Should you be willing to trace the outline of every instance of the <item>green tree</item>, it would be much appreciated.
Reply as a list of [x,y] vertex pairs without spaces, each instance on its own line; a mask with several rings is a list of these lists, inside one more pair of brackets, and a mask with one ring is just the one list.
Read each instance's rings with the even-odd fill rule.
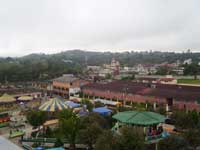
[[163,115],[166,115],[166,109],[162,106],[160,106],[157,111],[159,113]]
[[116,144],[118,149],[121,150],[143,150],[145,149],[144,140],[144,136],[143,131],[136,129],[135,129],[132,127],[124,127],[123,129],[122,127],[121,136],[120,134],[117,138]]
[[79,137],[81,141],[82,142],[86,144],[87,144],[89,149],[93,149],[93,145],[95,144],[97,139],[101,133],[104,131],[102,130],[108,127],[108,123],[107,119],[106,119],[97,113],[90,113],[89,115],[81,118],[81,125],[79,135],[80,135]]
[[[80,122],[80,118],[77,117],[76,114],[72,113],[71,116],[63,116],[64,112],[63,114],[61,113],[59,120],[60,128],[62,131],[66,139],[67,138],[69,140],[70,144],[70,148],[71,150],[75,150],[75,144],[79,130],[81,125]],[[65,112],[66,114],[68,113],[66,112]]]
[[55,147],[62,147],[64,144],[60,138],[57,138],[55,143],[54,146]]
[[181,137],[171,136],[169,137],[164,139],[160,141],[159,140],[158,146],[158,150],[189,150],[188,145],[188,143]]
[[86,105],[88,110],[91,112],[94,107],[94,105],[87,99],[82,99],[82,104]]
[[191,113],[192,112],[187,112],[183,110],[178,110],[176,111],[172,114],[171,119],[174,120],[175,126],[183,129],[195,128],[197,125],[196,118],[195,114]]
[[85,144],[89,146],[87,147],[91,150],[93,149],[93,145],[95,144],[98,137],[103,131],[103,130],[97,123],[93,123],[93,124],[88,125],[86,128],[81,130],[80,133],[80,137],[81,141],[85,143]]
[[113,135],[112,131],[108,130],[105,130],[98,138],[95,145],[95,150],[117,150],[116,140],[116,136]]
[[195,80],[196,78],[197,80],[197,75],[200,74],[200,66],[197,64],[193,63],[189,65],[186,65],[184,71],[184,75],[193,75]]
[[189,142],[190,146],[194,147],[196,149],[197,146],[200,146],[200,130],[198,129],[191,129],[187,130],[185,133],[184,131],[184,136],[187,141]]
[[63,119],[67,119],[73,116],[74,114],[72,110],[70,109],[66,109],[62,110],[60,113],[59,111],[58,118]]
[[158,68],[158,69],[156,73],[158,75],[165,75],[169,74],[170,71],[168,67],[162,67]]
[[30,124],[35,127],[41,126],[45,121],[46,121],[47,117],[46,113],[42,111],[29,111],[27,115],[27,119]]
[[121,80],[127,80],[128,81],[136,79],[135,78],[135,74],[133,74],[130,76],[122,77]]
[[89,125],[94,123],[98,125],[103,128],[107,127],[108,125],[107,120],[103,117],[97,113],[90,113],[90,114],[82,119],[82,128],[85,128]]
[[99,102],[95,102],[95,107],[104,107],[105,105],[103,103]]
[[188,116],[189,114],[189,117],[191,117],[195,125],[196,126],[197,126],[200,120],[200,116],[198,112],[195,110],[191,110],[193,111],[189,112]]

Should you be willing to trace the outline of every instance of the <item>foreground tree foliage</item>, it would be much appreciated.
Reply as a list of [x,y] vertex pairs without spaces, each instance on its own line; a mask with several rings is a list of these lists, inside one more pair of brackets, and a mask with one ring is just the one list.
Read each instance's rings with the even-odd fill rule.
[[85,105],[86,105],[87,109],[91,112],[94,107],[94,106],[90,101],[89,99],[84,99],[86,98],[82,99],[81,103]]
[[197,128],[199,126],[200,120],[200,116],[196,110],[191,111],[187,112],[184,110],[177,110],[179,111],[175,111],[171,117],[174,122],[175,126],[179,128],[184,129]]
[[188,144],[183,138],[174,136],[171,136],[162,140],[158,143],[158,150],[189,150],[189,146]]
[[95,144],[98,137],[102,134],[103,130],[97,123],[93,123],[93,124],[88,125],[86,128],[81,130],[80,133],[80,140],[87,145],[88,145],[89,150],[92,150],[93,149],[93,145]]
[[64,111],[60,113],[59,124],[60,124],[60,128],[64,135],[66,139],[68,139],[70,144],[70,148],[71,150],[75,150],[76,149],[75,145],[78,133],[81,125],[80,122],[80,118],[77,117],[75,113],[74,113],[70,110],[64,110]]
[[89,149],[93,149],[93,145],[95,144],[97,139],[102,133],[104,129],[108,127],[108,121],[103,117],[97,113],[91,113],[87,116],[82,118],[81,127],[80,134],[79,132],[80,136],[80,140],[87,145]]
[[190,129],[188,130],[184,133],[184,137],[191,147],[194,147],[196,150],[196,147],[200,146],[200,129]]
[[62,142],[60,138],[57,138],[55,144],[54,142],[54,147],[63,147],[64,143]]
[[144,142],[144,138],[143,131],[139,130],[140,129],[135,129],[131,127],[124,127],[121,132],[121,135],[117,137],[117,146],[119,150],[143,150],[145,149]]
[[46,113],[42,111],[36,111],[32,110],[34,111],[29,111],[27,115],[27,119],[30,124],[34,127],[38,127],[42,125],[44,125],[42,124],[46,121],[47,117]]
[[[144,138],[143,129],[138,127],[122,127],[119,133],[113,132],[110,129],[110,119],[102,116],[97,113],[91,113],[87,116],[79,118],[71,109],[67,109],[62,111],[57,114],[59,119],[59,127],[54,129],[47,128],[44,137],[48,137],[57,138],[55,145],[58,146],[63,146],[62,140],[65,139],[69,140],[71,150],[76,150],[76,145],[75,147],[76,142],[86,144],[89,150],[142,150],[146,149]],[[187,111],[177,111],[172,115],[172,119],[175,120],[175,125],[182,129],[179,135],[179,137],[171,135],[171,136],[162,140],[158,144],[158,150],[189,150],[188,147],[196,149],[200,144],[199,114],[195,111],[185,112]],[[45,112],[37,111],[31,111],[27,113],[27,118],[30,124],[35,127],[41,126],[45,122],[47,117]]]
[[82,123],[82,128],[86,128],[89,124],[90,125],[94,123],[98,125],[102,128],[106,128],[108,125],[108,123],[106,119],[97,113],[90,113],[88,116],[84,117],[83,116]]
[[60,112],[59,111],[58,117],[60,120],[65,119],[67,119],[73,116],[74,115],[75,115],[71,109],[66,109],[64,110]]
[[125,127],[121,130],[121,134],[115,134],[115,135],[110,131],[105,131],[98,139],[95,146],[95,150],[102,150],[100,149],[109,150],[144,150],[145,148],[144,141],[144,137],[143,132],[137,129],[135,129],[131,127]]
[[105,105],[103,103],[99,102],[95,102],[95,107],[104,107]]
[[116,139],[117,140],[112,131],[108,130],[105,130],[99,137],[97,140],[96,144],[95,145],[95,150],[117,150],[117,145],[116,141],[117,143]]

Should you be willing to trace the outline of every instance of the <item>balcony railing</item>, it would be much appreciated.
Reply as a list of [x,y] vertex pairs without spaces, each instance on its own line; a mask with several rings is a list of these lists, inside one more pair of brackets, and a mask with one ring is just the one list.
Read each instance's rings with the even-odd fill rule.
[[56,89],[53,89],[54,92],[62,93],[67,94],[69,93],[69,91]]

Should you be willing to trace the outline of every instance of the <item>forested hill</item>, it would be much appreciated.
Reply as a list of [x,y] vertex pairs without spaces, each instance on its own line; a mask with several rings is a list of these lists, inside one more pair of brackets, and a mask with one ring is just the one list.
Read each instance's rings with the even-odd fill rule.
[[200,61],[200,53],[190,53],[156,52],[125,52],[121,53],[101,52],[92,52],[77,50],[71,50],[55,54],[48,55],[44,54],[31,54],[23,57],[17,58],[10,58],[12,57],[4,58],[0,58],[0,82],[9,81],[24,81],[39,80],[50,79],[61,75],[64,73],[80,73],[86,65],[101,65],[105,63],[110,63],[112,58],[119,60],[122,65],[131,66],[138,64],[152,64],[166,62],[172,63],[178,60],[182,61],[191,57],[195,63]]

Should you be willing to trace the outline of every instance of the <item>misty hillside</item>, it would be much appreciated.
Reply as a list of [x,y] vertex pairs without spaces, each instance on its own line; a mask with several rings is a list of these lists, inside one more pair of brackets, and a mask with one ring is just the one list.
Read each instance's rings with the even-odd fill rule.
[[71,51],[67,51],[55,54],[50,55],[40,54],[33,54],[22,57],[19,59],[26,60],[34,60],[49,59],[53,58],[57,60],[71,60],[78,63],[85,63],[87,59],[88,66],[89,65],[100,65],[103,63],[109,63],[112,58],[116,58],[118,60],[122,63],[131,66],[136,64],[145,63],[150,63],[152,64],[156,63],[167,62],[171,63],[176,61],[177,60],[183,61],[186,59],[191,58],[196,62],[200,61],[200,53],[184,53],[164,52],[125,52],[121,53],[101,52],[93,52],[77,50],[69,50]]
[[121,64],[127,66],[132,66],[136,64],[154,64],[158,63],[167,62],[172,63],[178,61],[176,60],[184,61],[185,59],[192,58],[194,62],[200,62],[200,53],[184,53],[162,52],[125,52],[121,53],[101,52],[92,52],[77,50],[72,50],[54,54],[49,55],[43,54],[31,54],[23,57],[15,58],[8,57],[6,58],[0,58],[0,82],[9,81],[25,81],[50,79],[61,75],[64,73],[75,73],[73,74],[81,73],[83,68],[87,65],[101,65],[105,63],[110,63],[111,59],[114,58],[120,61]]

